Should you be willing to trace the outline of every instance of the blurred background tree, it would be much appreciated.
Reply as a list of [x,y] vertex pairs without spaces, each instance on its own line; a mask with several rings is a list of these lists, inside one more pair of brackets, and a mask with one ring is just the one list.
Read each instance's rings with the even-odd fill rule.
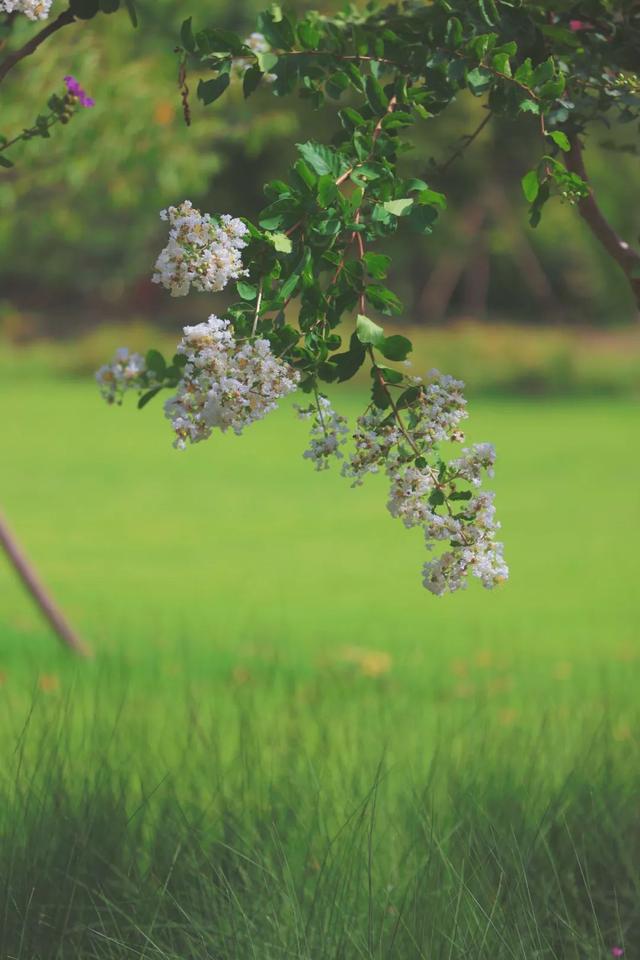
[[[141,319],[174,329],[198,309],[198,299],[173,304],[149,281],[153,263],[166,232],[157,215],[162,207],[188,198],[203,208],[253,217],[262,205],[261,184],[282,169],[297,140],[330,136],[322,110],[314,114],[261,92],[246,103],[239,88],[206,113],[192,96],[193,125],[185,126],[173,50],[186,9],[178,0],[141,0],[139,6],[145,29],[134,31],[125,16],[102,17],[68,28],[12,72],[3,86],[3,130],[18,130],[41,109],[48,96],[61,87],[63,76],[72,71],[96,99],[96,107],[53,132],[51,140],[23,143],[11,154],[17,166],[0,174],[0,319],[4,333],[12,339],[74,332],[106,322]],[[521,323],[619,326],[632,322],[636,312],[624,277],[598,246],[572,207],[553,202],[536,231],[530,229],[520,183],[532,152],[530,123],[501,130],[494,118],[463,154],[451,162],[452,149],[476,128],[483,114],[470,94],[452,111],[424,126],[408,163],[422,168],[427,180],[449,195],[449,207],[435,238],[396,239],[396,275],[391,279],[406,303],[405,322],[432,326],[457,317]],[[629,202],[628,187],[638,161],[621,134],[614,145],[605,127],[588,138],[587,161],[595,187],[606,177],[607,189],[599,192],[605,211],[623,235],[633,239],[638,233],[636,206]],[[218,24],[249,35],[262,0],[234,4],[217,0]],[[193,0],[188,12],[212,21],[211,5]],[[19,17],[11,44],[33,32],[33,26]]]

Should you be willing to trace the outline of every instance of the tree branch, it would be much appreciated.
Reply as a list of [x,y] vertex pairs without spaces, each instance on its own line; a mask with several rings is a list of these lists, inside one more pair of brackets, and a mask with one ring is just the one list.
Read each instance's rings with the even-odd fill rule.
[[607,252],[618,264],[624,272],[634,295],[636,303],[640,308],[640,254],[620,237],[601,211],[590,183],[585,168],[581,143],[575,134],[571,139],[571,149],[566,156],[567,168],[587,183],[589,190],[589,195],[578,202],[578,210],[592,232]]
[[7,56],[0,64],[0,83],[12,68],[24,58],[34,53],[43,42],[50,36],[63,27],[75,21],[75,17],[71,9],[67,9],[38,33],[29,40],[24,46]]
[[22,581],[25,587],[63,644],[77,654],[87,657],[91,655],[89,650],[72,628],[56,605],[22,551],[0,513],[0,544],[4,549],[9,561]]

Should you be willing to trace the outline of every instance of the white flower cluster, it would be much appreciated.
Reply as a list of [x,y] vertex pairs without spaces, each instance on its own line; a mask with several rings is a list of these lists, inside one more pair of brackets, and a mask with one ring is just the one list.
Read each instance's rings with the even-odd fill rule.
[[208,438],[215,427],[225,431],[230,428],[239,435],[247,425],[263,418],[277,406],[277,400],[294,391],[299,381],[299,374],[285,362],[273,355],[268,341],[263,339],[237,344],[228,320],[211,315],[207,322],[184,328],[184,334],[177,351],[188,358],[176,395],[165,402],[165,414],[171,421],[176,437],[174,444],[178,449],[185,449],[187,441],[194,443]]
[[123,397],[126,392],[133,389],[140,389],[147,384],[142,382],[142,377],[147,371],[144,357],[137,353],[130,353],[126,347],[118,349],[112,362],[101,367],[95,374],[95,378],[100,388],[100,393],[109,404],[122,404]]
[[32,21],[43,20],[48,17],[53,0],[0,0],[0,11],[10,14],[13,13],[21,13],[25,15]]
[[298,415],[300,419],[309,419],[313,416],[313,423],[310,435],[310,441],[308,449],[304,452],[303,457],[312,461],[318,471],[328,469],[331,455],[342,460],[343,454],[339,447],[345,443],[349,431],[346,418],[335,411],[327,397],[319,395],[317,399],[317,406],[311,405],[307,408],[298,408]]
[[185,296],[189,291],[191,285],[197,290],[204,292],[215,292],[223,290],[230,280],[235,280],[247,273],[242,264],[241,251],[246,245],[244,238],[248,231],[246,225],[239,219],[224,214],[216,221],[208,214],[202,214],[188,201],[161,211],[160,216],[170,224],[169,241],[157,259],[152,280],[164,286],[174,297]]
[[[272,49],[270,45],[263,34],[259,32],[253,32],[244,40],[244,44],[252,50],[256,54],[269,53]],[[251,65],[251,61],[244,57],[237,57],[233,59],[233,66],[238,76],[242,78]],[[265,73],[264,78],[266,82],[271,83],[275,82],[277,78],[276,74],[269,73]]]
[[459,480],[479,487],[484,473],[492,477],[496,453],[492,445],[485,443],[463,449],[462,456],[445,463],[436,456],[436,445],[443,441],[461,442],[465,437],[458,426],[467,414],[462,382],[432,370],[430,382],[414,381],[420,390],[401,424],[393,414],[374,408],[358,419],[354,437],[355,451],[343,467],[343,474],[353,479],[353,485],[360,484],[366,474],[384,470],[390,481],[389,512],[409,527],[422,526],[428,550],[433,549],[435,543],[448,541],[449,549],[423,566],[423,584],[436,596],[466,587],[470,573],[479,578],[485,587],[492,587],[508,578],[508,570],[502,555],[502,545],[494,539],[500,525],[496,521],[492,494],[458,490]]

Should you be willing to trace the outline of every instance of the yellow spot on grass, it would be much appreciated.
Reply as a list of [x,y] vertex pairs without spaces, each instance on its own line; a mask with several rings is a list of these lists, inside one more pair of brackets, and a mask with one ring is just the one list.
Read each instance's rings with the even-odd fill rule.
[[46,693],[51,693],[57,691],[61,685],[59,679],[56,675],[50,674],[42,674],[38,679],[38,686],[40,690]]

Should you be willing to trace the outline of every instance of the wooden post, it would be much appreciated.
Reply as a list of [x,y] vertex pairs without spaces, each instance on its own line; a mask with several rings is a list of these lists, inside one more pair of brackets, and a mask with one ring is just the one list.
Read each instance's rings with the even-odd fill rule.
[[53,629],[62,643],[78,655],[86,657],[91,656],[91,652],[71,627],[48,593],[9,529],[1,513],[0,516],[0,543],[4,549],[10,562],[42,613]]

